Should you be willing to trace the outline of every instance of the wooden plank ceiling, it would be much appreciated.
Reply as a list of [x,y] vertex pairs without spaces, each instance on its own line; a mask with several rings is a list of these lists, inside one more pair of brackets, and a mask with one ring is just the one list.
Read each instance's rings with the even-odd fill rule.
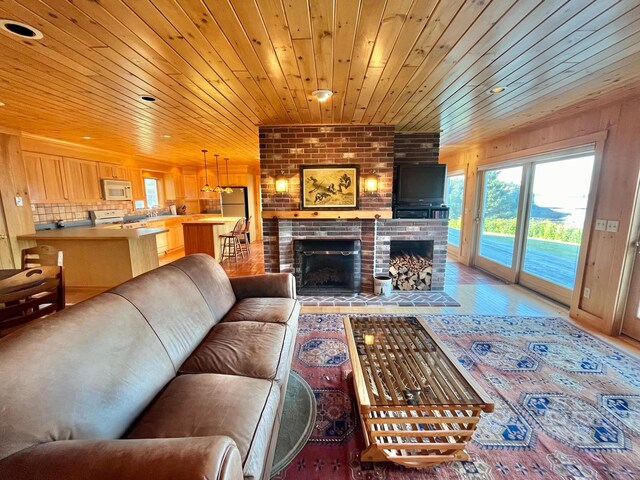
[[[396,125],[399,131],[442,131],[442,145],[469,145],[575,104],[582,105],[613,91],[619,95],[640,85],[640,5],[638,0],[603,1],[577,0],[227,0],[0,0],[0,17],[30,24],[43,32],[43,40],[28,40],[0,31],[0,126],[62,140],[179,163],[200,162],[201,147],[243,163],[258,161],[257,125],[315,123],[383,123]],[[332,89],[335,96],[321,105],[310,94],[315,89]],[[502,94],[489,95],[486,90],[497,85],[508,87]],[[158,101],[148,104],[139,97],[152,94]]]

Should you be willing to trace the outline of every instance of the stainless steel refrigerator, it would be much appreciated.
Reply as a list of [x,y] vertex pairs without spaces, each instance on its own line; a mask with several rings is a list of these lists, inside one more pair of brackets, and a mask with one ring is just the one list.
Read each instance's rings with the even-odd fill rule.
[[222,215],[225,217],[240,217],[249,218],[248,204],[247,187],[232,187],[233,192],[228,194],[224,193],[221,194],[222,208]]

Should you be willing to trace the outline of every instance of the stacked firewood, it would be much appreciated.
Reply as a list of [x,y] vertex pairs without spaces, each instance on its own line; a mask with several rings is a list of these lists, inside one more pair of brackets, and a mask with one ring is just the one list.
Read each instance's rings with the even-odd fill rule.
[[432,271],[432,260],[428,258],[405,253],[400,255],[395,256],[390,259],[389,273],[392,279],[392,284],[394,289],[403,290],[430,290]]

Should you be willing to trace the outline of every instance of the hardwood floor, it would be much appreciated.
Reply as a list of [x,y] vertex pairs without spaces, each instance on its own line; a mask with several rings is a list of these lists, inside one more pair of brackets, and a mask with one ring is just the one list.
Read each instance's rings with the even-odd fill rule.
[[[397,306],[367,307],[318,307],[308,306],[302,307],[302,313],[376,313],[399,314],[469,314],[535,316],[558,316],[575,324],[595,335],[613,343],[636,355],[640,355],[640,343],[626,337],[608,337],[575,322],[570,318],[566,307],[546,298],[518,285],[507,284],[501,280],[479,270],[448,259],[446,270],[445,291],[460,303],[461,307],[401,307]],[[261,242],[254,242],[251,246],[251,255],[236,262],[227,259],[221,264],[229,276],[238,276],[260,274],[264,273],[264,261],[263,246]],[[75,303],[101,292],[79,292],[67,291],[67,303]],[[160,258],[160,265],[164,265],[184,256],[184,250],[177,250]]]

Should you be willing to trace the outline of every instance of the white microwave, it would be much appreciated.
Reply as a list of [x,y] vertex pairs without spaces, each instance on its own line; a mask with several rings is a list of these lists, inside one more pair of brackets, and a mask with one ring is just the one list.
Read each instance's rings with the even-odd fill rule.
[[102,186],[103,198],[106,200],[132,200],[131,182],[124,180],[118,180],[102,179]]

